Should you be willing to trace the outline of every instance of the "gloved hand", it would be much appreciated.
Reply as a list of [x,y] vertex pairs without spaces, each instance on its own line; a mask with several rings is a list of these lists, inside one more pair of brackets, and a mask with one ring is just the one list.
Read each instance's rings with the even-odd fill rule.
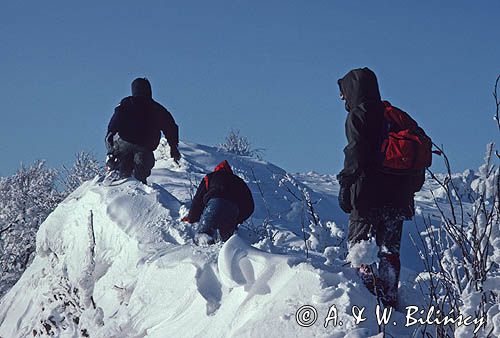
[[106,163],[105,168],[106,166],[106,171],[109,171],[118,170],[119,166],[119,157],[112,153],[108,153],[106,157]]
[[339,205],[341,208],[345,213],[349,213],[352,211],[351,198],[351,194],[350,190],[351,186],[349,185],[342,185],[341,184],[339,193],[338,198]]
[[173,158],[176,163],[179,164],[179,161],[181,157],[181,155],[177,147],[177,146],[170,145],[170,154],[171,158]]

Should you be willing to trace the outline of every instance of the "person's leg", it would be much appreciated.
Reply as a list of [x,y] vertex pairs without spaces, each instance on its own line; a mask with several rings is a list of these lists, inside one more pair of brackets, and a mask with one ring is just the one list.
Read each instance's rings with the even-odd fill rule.
[[[348,245],[349,251],[357,243],[371,239],[376,236],[376,226],[375,220],[361,219],[353,219],[349,218],[348,237]],[[358,267],[354,267],[358,270],[358,273],[365,286],[369,291],[375,295],[377,295],[377,287],[378,285],[376,277],[375,268],[374,264],[362,264]]]
[[378,276],[381,281],[383,290],[382,302],[387,306],[396,306],[398,298],[397,295],[400,270],[400,247],[402,232],[403,220],[396,217],[387,217],[378,230],[377,235],[377,243],[380,248],[379,257],[380,259],[378,271]]
[[118,157],[119,161],[118,162],[118,168],[121,177],[130,177],[132,173],[134,165],[133,156],[133,150],[130,143],[123,140],[118,137],[116,137],[114,141],[114,155]]
[[147,183],[147,177],[149,177],[151,173],[152,168],[154,167],[155,161],[153,152],[143,149],[138,149],[134,154],[134,177],[138,180],[145,184]]
[[120,176],[123,177],[130,177],[132,174],[134,164],[133,161],[133,154],[131,153],[124,153],[126,154],[120,155],[119,166]]
[[374,227],[373,222],[366,219],[351,219],[350,217],[348,228],[348,246],[351,247],[355,244],[364,240],[368,240],[374,236]]
[[222,241],[228,240],[233,234],[236,229],[237,225],[237,221],[239,213],[239,209],[237,205],[229,200],[221,199],[219,209],[220,212],[217,215],[217,227],[219,231]]
[[199,232],[201,233],[205,233],[212,237],[214,236],[217,225],[217,205],[214,199],[210,199],[207,203],[200,218],[199,225],[200,225]]
[[207,203],[200,219],[200,232],[205,233],[213,237],[216,233],[218,229],[222,240],[223,241],[227,240],[235,231],[237,224],[237,219],[239,212],[237,205],[234,203],[225,199],[219,198],[212,198]]

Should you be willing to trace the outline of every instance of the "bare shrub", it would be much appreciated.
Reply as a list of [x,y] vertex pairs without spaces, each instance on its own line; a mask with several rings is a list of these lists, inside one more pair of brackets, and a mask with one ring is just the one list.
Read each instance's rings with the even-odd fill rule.
[[[475,331],[475,326],[458,326],[453,323],[438,323],[431,327],[423,324],[418,331],[424,337],[493,337],[500,327],[496,327],[493,318],[500,315],[497,280],[499,273],[500,241],[500,172],[494,144],[490,143],[487,148],[484,164],[480,167],[475,178],[464,188],[470,190],[464,193],[452,177],[452,171],[448,158],[442,149],[436,146],[441,151],[447,171],[443,176],[429,171],[430,176],[439,186],[445,196],[444,201],[433,194],[435,205],[439,212],[440,218],[439,226],[429,216],[424,221],[424,229],[419,235],[419,249],[426,271],[421,273],[418,280],[422,292],[427,302],[427,308],[433,306],[436,311],[435,317],[440,320],[449,314],[456,318],[460,316],[480,319],[484,322],[480,331]],[[498,102],[496,92],[498,77],[494,93],[498,113]],[[464,195],[469,197],[464,201]]]
[[224,142],[218,145],[219,149],[236,155],[243,156],[247,156],[260,158],[262,153],[262,149],[254,149],[246,136],[241,135],[239,130],[231,129],[229,133],[226,137]]

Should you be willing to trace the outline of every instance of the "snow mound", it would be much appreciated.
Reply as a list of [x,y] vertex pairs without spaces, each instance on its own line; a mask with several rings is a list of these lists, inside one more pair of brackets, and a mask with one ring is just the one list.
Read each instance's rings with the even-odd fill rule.
[[[168,144],[164,140],[155,154],[156,164],[148,186],[133,179],[112,186],[106,185],[99,178],[86,182],[57,207],[41,226],[37,235],[37,250],[35,259],[18,282],[0,301],[0,337],[275,337],[371,337],[379,334],[374,311],[377,301],[364,287],[353,269],[346,265],[346,247],[344,238],[347,222],[337,203],[338,184],[333,175],[307,174],[288,174],[282,169],[262,160],[229,154],[211,147],[186,143],[179,144],[183,157],[178,165],[168,157]],[[202,177],[223,159],[228,159],[235,172],[247,182],[253,194],[256,206],[254,216],[239,227],[238,232],[225,243],[204,247],[194,245],[195,226],[179,221],[186,213],[195,190]],[[414,276],[418,268],[406,265],[403,269],[400,289],[405,302],[416,302]],[[395,337],[409,336],[413,330],[404,327],[404,315],[396,311],[391,319],[403,324],[386,329]],[[403,243],[401,262],[413,264],[416,254]],[[351,313],[353,307],[366,308],[364,321],[357,323]],[[338,313],[337,320],[326,320],[334,312]]]
[[[294,335],[298,328],[293,318],[299,300],[313,301],[312,296],[325,302],[330,291],[322,286],[322,272],[307,264],[292,264],[296,259],[283,255],[272,254],[256,249],[238,235],[234,236],[222,246],[198,247],[192,244],[192,234],[183,223],[178,221],[180,202],[158,185],[146,186],[132,179],[118,186],[109,187],[95,181],[86,183],[59,205],[43,224],[38,233],[36,259],[22,278],[3,300],[0,312],[0,335],[7,337],[17,337],[53,335],[63,337],[86,335],[102,337],[155,337],[178,336],[180,332],[186,332],[186,336],[255,336],[272,334],[277,328]],[[281,319],[270,314],[282,314]]]

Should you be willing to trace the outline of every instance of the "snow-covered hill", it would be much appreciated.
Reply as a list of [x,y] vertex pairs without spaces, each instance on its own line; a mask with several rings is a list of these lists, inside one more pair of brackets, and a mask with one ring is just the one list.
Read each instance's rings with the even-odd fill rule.
[[[288,174],[282,169],[265,161],[228,154],[211,147],[186,143],[179,145],[183,158],[178,166],[168,158],[168,146],[164,142],[155,154],[157,161],[147,187],[132,178],[117,186],[106,186],[97,178],[84,184],[59,205],[41,226],[37,236],[37,256],[21,279],[0,302],[0,338],[49,336],[62,337],[339,337],[367,337],[379,334],[375,309],[378,302],[362,285],[355,272],[346,265],[345,238],[347,219],[337,204],[338,184],[333,175],[308,174]],[[228,242],[200,248],[192,243],[196,228],[179,221],[186,213],[199,181],[223,159],[227,159],[236,173],[246,181],[252,190],[256,206],[254,214]],[[414,278],[423,267],[417,252],[408,238],[408,233],[416,234],[414,222],[406,222],[402,247],[401,306],[411,305],[424,306]],[[405,327],[405,314],[393,311],[388,331],[395,337],[409,336],[417,327]],[[417,197],[419,214],[435,213],[427,188]],[[352,306],[364,307],[366,320],[356,324]],[[305,305],[314,306],[318,320],[308,328],[297,323],[314,319],[315,312]],[[338,318],[325,324],[325,317],[337,310]],[[319,223],[312,222],[311,210]]]

